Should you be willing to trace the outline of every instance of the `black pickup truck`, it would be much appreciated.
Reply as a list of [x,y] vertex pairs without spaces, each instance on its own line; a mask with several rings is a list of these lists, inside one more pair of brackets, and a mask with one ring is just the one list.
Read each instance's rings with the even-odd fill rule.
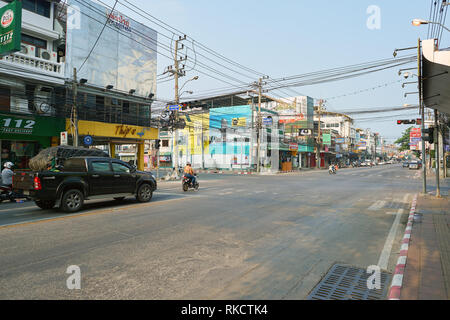
[[57,171],[42,171],[38,172],[28,171],[15,171],[13,179],[13,189],[20,192],[35,201],[36,205],[43,209],[50,209],[56,206],[66,212],[76,212],[82,208],[85,200],[104,198],[113,198],[120,201],[129,196],[135,196],[139,202],[149,202],[157,186],[154,176],[150,173],[137,171],[135,167],[117,159],[100,157],[75,157],[64,160],[64,165],[59,167]]

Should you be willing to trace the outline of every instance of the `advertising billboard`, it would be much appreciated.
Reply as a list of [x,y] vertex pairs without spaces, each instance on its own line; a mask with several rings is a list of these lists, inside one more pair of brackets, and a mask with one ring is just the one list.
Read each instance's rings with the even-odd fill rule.
[[136,95],[147,97],[150,93],[156,94],[157,48],[157,32],[150,28],[116,11],[111,12],[111,10],[92,1],[69,0],[68,19],[67,27],[66,78],[73,78],[73,69],[77,68],[78,78],[87,79],[89,84],[104,87],[111,85],[115,89],[127,92],[134,89]]
[[0,56],[6,55],[12,52],[20,51],[21,47],[21,34],[22,12],[22,3],[16,0],[11,3],[1,8],[0,9]]

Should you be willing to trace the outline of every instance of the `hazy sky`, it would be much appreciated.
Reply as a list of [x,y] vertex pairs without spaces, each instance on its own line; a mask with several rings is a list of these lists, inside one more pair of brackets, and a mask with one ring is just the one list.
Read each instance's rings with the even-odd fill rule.
[[[414,27],[410,24],[413,18],[429,19],[430,0],[382,0],[378,1],[354,0],[331,1],[281,0],[276,1],[262,0],[229,0],[225,1],[203,0],[129,0],[135,5],[232,60],[275,78],[392,57],[393,49],[416,46],[418,37],[426,38],[428,26]],[[333,111],[378,107],[402,106],[406,103],[417,104],[418,95],[403,96],[406,91],[418,91],[414,84],[402,90],[401,81],[386,87],[356,95],[329,100],[327,108]],[[354,79],[318,85],[295,88],[300,93],[317,98],[329,98],[400,80],[397,68]],[[398,111],[393,113],[391,120],[358,122],[357,127],[370,128],[393,141],[407,127],[396,125]],[[200,79],[189,83],[184,89],[199,92],[205,90],[231,86],[194,72],[188,72],[187,79],[199,74]],[[377,6],[380,10],[380,28],[370,30],[366,24],[370,16],[367,12],[368,6]],[[118,4],[118,10],[170,37],[171,34]],[[171,99],[174,95],[173,81],[159,84],[157,94],[159,98]],[[158,75],[172,62],[160,54],[158,58]],[[248,83],[253,80],[227,70],[226,74]],[[440,47],[448,47],[450,38],[445,30]],[[160,35],[158,39],[162,44],[170,45],[170,40]],[[208,61],[199,57],[199,61],[214,66]],[[161,47],[158,52],[171,55]],[[406,118],[414,118],[408,110]],[[103,0],[110,5],[114,0]],[[415,67],[414,62],[407,67]]]

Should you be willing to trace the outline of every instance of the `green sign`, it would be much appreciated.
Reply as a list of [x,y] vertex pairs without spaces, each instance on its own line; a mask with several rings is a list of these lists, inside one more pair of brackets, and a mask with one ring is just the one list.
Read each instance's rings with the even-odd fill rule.
[[331,134],[323,134],[323,144],[326,145],[331,145]]
[[0,56],[8,54],[12,52],[20,51],[21,47],[21,34],[22,12],[22,3],[16,0],[11,3],[5,6],[0,9]]
[[55,136],[59,136],[60,132],[65,130],[65,119],[61,118],[47,117],[26,115],[8,114],[1,113],[0,116],[0,138],[7,138],[12,135],[31,136],[46,136],[50,137]]

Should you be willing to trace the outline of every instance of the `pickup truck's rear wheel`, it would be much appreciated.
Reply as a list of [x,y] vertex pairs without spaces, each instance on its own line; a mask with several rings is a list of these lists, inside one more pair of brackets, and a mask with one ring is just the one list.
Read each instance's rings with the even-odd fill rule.
[[52,209],[55,205],[55,201],[53,200],[35,200],[35,204],[40,208],[44,210]]
[[81,209],[84,203],[84,197],[81,191],[77,189],[72,189],[65,192],[62,198],[61,205],[62,210],[70,213],[75,212]]
[[149,184],[145,183],[140,186],[137,192],[137,193],[136,197],[139,202],[149,202],[152,198],[153,191],[151,186]]

